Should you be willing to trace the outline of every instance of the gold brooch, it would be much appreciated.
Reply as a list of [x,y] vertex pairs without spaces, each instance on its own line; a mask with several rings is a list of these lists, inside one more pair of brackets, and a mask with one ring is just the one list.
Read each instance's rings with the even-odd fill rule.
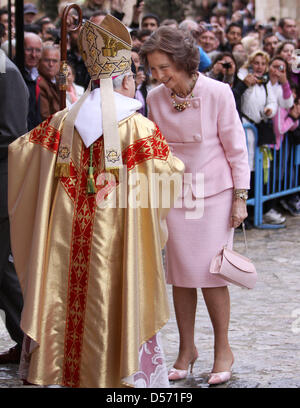
[[[184,102],[180,103],[176,103],[175,97],[175,93],[173,92],[172,91],[171,95],[173,107],[179,112],[181,112],[186,109],[186,108],[190,106],[190,100],[185,100]],[[190,99],[194,98],[193,97],[193,94],[191,94],[189,98]]]

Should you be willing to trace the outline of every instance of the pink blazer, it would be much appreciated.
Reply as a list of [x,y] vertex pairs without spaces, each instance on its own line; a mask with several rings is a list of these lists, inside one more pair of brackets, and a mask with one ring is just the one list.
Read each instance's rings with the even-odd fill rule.
[[204,196],[211,196],[232,187],[239,189],[249,189],[250,175],[245,133],[236,109],[234,97],[229,86],[200,74],[193,92],[190,106],[181,112],[177,112],[172,105],[171,91],[162,84],[149,92],[147,100],[149,111],[149,118],[157,124],[168,143],[173,154],[182,160],[186,166],[185,173],[192,173],[192,191],[197,197],[196,184],[196,173],[202,173],[204,177]]

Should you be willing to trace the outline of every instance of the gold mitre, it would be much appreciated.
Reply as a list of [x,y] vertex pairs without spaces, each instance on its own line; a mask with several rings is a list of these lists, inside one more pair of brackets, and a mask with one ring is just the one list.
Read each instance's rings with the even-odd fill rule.
[[85,22],[81,30],[78,41],[79,43],[79,49],[88,71],[92,80],[108,78],[129,72],[131,68],[131,37],[126,27],[117,19],[111,15],[107,15],[99,26],[89,21]]
[[[79,49],[91,78],[89,86],[85,93],[70,110],[65,119],[56,166],[56,171],[55,173],[57,177],[68,177],[70,173],[70,154],[61,154],[61,152],[71,152],[76,117],[82,105],[92,90],[92,80],[100,80],[100,86],[104,148],[105,170],[118,173],[119,169],[123,167],[121,144],[118,132],[118,126],[112,79],[117,76],[131,72],[131,37],[126,27],[117,19],[110,15],[107,15],[99,26],[87,20],[81,30],[78,41]],[[89,179],[93,178],[93,168],[90,162],[89,173]],[[93,194],[95,189],[91,188]]]

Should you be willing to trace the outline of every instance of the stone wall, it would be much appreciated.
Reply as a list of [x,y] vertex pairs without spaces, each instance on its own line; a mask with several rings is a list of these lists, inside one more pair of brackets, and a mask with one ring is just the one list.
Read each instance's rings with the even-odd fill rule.
[[256,19],[259,21],[266,22],[270,17],[274,17],[278,19],[282,17],[289,17],[293,18],[297,20],[298,27],[300,28],[300,4],[299,0],[256,0]]

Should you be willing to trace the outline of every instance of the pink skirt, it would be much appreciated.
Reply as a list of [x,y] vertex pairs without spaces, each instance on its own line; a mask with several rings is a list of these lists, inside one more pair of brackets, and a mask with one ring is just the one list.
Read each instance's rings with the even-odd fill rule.
[[228,285],[227,282],[210,274],[209,269],[210,263],[213,257],[226,245],[232,249],[233,241],[234,229],[229,227],[232,205],[232,189],[228,189],[222,192],[204,199],[204,209],[203,216],[198,219],[187,219],[186,215],[189,210],[185,208],[172,208],[168,215],[167,220],[169,235],[166,247],[166,279],[167,283],[178,287],[197,288],[219,287]]

